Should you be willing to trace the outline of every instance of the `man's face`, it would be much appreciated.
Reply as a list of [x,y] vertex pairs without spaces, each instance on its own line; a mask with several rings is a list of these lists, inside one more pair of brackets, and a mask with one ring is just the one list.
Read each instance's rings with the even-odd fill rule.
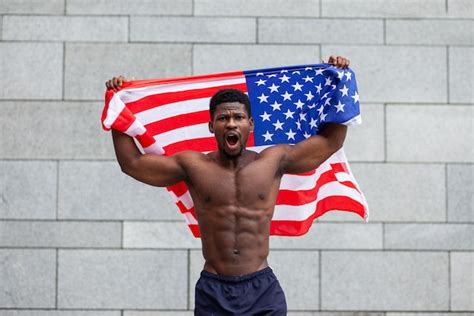
[[209,123],[209,129],[211,133],[214,133],[220,151],[224,152],[228,157],[235,157],[239,155],[245,147],[250,132],[253,128],[253,120],[247,112],[244,104],[237,102],[230,102],[218,104],[215,110],[213,119]]

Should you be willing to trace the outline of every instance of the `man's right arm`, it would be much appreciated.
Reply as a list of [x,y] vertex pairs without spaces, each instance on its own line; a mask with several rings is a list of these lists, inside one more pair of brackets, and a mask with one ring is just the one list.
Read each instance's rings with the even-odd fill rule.
[[171,185],[186,179],[186,172],[182,165],[181,161],[182,155],[179,154],[171,156],[162,156],[151,154],[143,154],[139,151],[131,137],[119,131],[112,130],[112,134],[116,157],[123,172],[139,181],[143,182],[150,185],[163,187]]

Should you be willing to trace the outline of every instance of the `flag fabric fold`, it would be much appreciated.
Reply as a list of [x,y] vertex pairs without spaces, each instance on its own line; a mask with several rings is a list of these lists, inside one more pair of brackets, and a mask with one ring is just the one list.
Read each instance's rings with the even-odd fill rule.
[[[208,129],[210,98],[219,90],[228,88],[239,89],[249,95],[255,126],[248,139],[247,148],[259,152],[270,146],[283,143],[294,144],[318,133],[326,123],[337,123],[350,126],[361,123],[359,100],[355,75],[351,69],[340,69],[327,64],[312,64],[205,75],[164,79],[142,80],[125,82],[119,91],[106,91],[105,104],[102,115],[102,125],[105,130],[115,129],[136,138],[145,153],[171,155],[184,150],[194,150],[206,153],[218,149],[215,139]],[[297,236],[307,233],[316,218],[331,210],[350,211],[368,220],[368,206],[365,198],[350,170],[344,151],[340,149],[315,170],[302,174],[285,174],[282,179],[270,228],[270,235]],[[197,218],[193,202],[185,183],[181,182],[167,188],[195,237],[200,236]]]

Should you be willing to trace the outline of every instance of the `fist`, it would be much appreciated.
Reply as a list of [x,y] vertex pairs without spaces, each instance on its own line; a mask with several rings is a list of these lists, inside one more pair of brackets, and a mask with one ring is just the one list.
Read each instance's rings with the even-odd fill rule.
[[117,77],[114,77],[106,82],[105,84],[107,88],[107,90],[111,90],[116,91],[121,87],[122,83],[128,81],[124,76],[121,75]]
[[344,57],[340,56],[331,55],[327,63],[339,68],[345,68],[349,67],[350,61],[350,60]]

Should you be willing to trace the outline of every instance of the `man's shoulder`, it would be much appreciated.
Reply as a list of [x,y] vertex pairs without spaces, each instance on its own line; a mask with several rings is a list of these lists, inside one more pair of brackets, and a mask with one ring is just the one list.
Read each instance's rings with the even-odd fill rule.
[[278,158],[287,153],[290,148],[291,145],[285,144],[279,144],[266,148],[259,153],[259,158],[273,159]]

